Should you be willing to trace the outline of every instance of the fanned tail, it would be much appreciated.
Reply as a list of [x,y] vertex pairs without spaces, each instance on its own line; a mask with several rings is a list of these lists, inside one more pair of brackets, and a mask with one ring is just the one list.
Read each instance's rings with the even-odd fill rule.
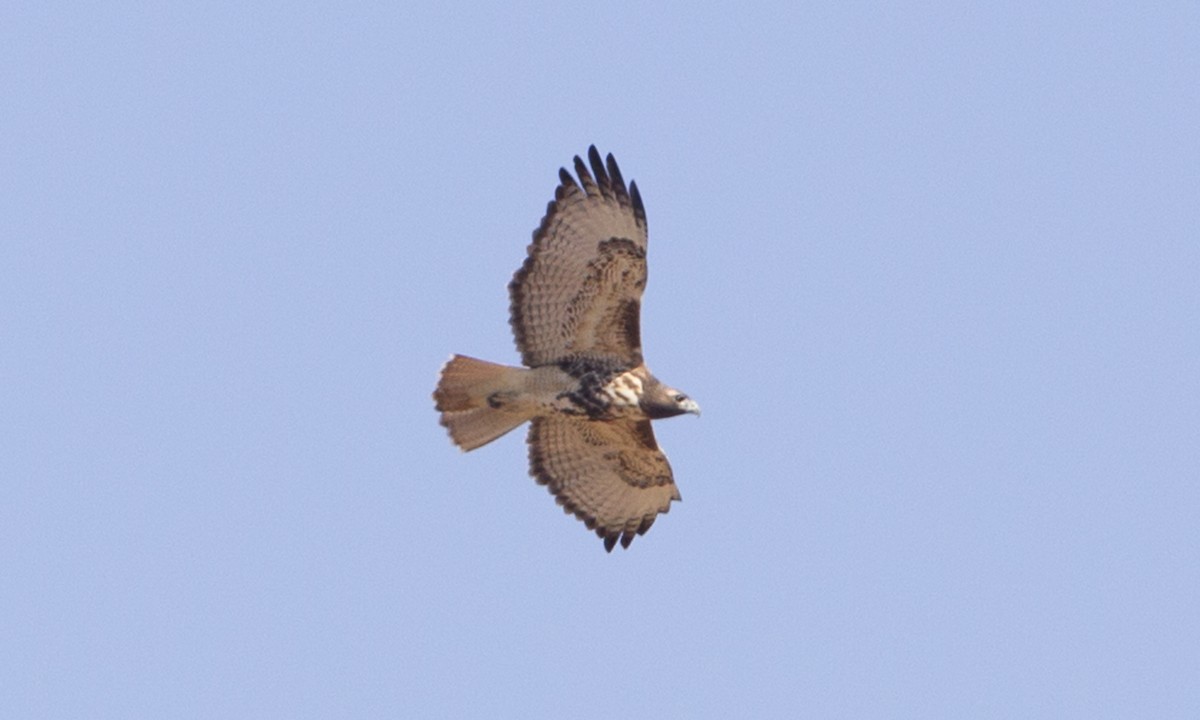
[[453,442],[464,451],[476,449],[506,434],[531,418],[532,414],[516,410],[517,403],[510,402],[522,392],[525,369],[498,364],[460,355],[454,355],[441,370],[438,384],[433,396],[437,410],[441,412],[441,424],[446,427]]

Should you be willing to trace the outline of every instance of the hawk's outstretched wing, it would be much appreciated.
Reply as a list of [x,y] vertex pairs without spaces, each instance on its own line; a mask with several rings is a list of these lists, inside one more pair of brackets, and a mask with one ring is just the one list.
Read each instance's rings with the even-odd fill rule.
[[561,181],[529,248],[527,258],[510,283],[510,321],[524,364],[533,367],[554,363],[571,356],[602,356],[616,359],[631,367],[641,364],[640,302],[646,281],[647,226],[644,208],[635,183],[627,188],[611,153],[604,164],[594,145],[589,150],[591,173],[580,157],[574,158],[578,183],[565,168],[560,171]]
[[681,499],[666,457],[658,447],[649,420],[620,420],[605,422],[588,422],[561,416],[547,416],[533,419],[528,436],[531,475],[541,484],[546,485],[566,511],[573,513],[604,540],[606,549],[611,551],[618,541],[626,548],[636,535],[646,533],[660,513],[668,512],[671,501]]

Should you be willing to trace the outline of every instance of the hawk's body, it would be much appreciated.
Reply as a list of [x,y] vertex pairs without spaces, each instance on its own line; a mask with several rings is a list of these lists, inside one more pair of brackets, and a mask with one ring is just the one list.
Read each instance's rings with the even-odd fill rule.
[[692,400],[656,380],[643,363],[640,338],[640,302],[646,281],[647,218],[635,183],[627,189],[612,155],[604,164],[594,146],[588,150],[592,173],[580,158],[574,158],[579,183],[563,168],[561,182],[528,251],[528,256],[510,284],[511,324],[525,368],[510,367],[456,355],[444,367],[433,399],[454,442],[467,451],[482,446],[529,420],[530,473],[553,493],[559,503],[597,533],[610,551],[618,540],[626,548],[636,534],[643,534],[679,495],[667,459],[656,443],[649,421],[700,410]]

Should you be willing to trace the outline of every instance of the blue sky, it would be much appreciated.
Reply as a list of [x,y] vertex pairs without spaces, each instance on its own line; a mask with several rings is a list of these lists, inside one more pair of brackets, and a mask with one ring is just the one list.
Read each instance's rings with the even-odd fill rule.
[[[351,4],[9,4],[0,17],[0,373],[0,715],[7,717],[451,717],[1194,718],[1200,707],[1200,82],[1200,9],[1193,3],[807,4]],[[438,367],[452,351],[514,363],[505,289],[564,166],[593,143],[615,155],[646,201],[652,244],[642,329],[651,369],[699,400],[705,413],[656,425],[685,499],[628,550],[609,553],[529,478],[519,434],[464,455],[444,437],[429,399]]]

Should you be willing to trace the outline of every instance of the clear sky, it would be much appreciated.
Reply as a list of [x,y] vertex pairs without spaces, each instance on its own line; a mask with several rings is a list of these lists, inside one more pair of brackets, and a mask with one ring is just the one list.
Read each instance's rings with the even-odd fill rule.
[[[364,717],[1197,718],[1200,711],[1200,13],[1197,3],[659,3],[329,3],[15,3],[0,9],[0,710],[4,718],[297,718]],[[447,440],[429,400],[439,366],[453,351],[514,363],[505,288],[557,184],[557,170],[594,142],[640,184],[652,242],[642,330],[651,369],[701,402],[705,412],[656,425],[685,499],[628,550],[610,553],[528,476],[521,433],[466,455]]]

